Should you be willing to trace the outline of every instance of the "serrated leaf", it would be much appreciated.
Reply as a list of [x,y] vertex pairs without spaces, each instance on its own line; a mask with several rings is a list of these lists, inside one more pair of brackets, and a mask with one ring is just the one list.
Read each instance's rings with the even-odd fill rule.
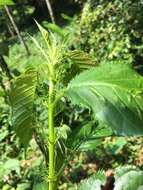
[[49,32],[44,28],[35,20],[36,23],[42,36],[46,43],[47,43],[47,42],[49,39]]
[[102,181],[100,179],[96,179],[96,176],[93,176],[88,179],[84,180],[83,180],[78,188],[78,190],[101,190]]
[[94,175],[96,179],[98,179],[103,183],[101,184],[105,184],[106,180],[105,172],[102,170],[98,170],[95,175]]
[[85,71],[73,79],[68,86],[67,95],[71,100],[73,104],[77,104],[87,108],[92,109],[94,115],[97,120],[102,123],[106,124],[112,128],[117,135],[127,136],[134,135],[143,135],[143,95],[142,97],[143,89],[143,78],[128,66],[124,64],[105,64],[87,71]]
[[92,67],[96,66],[92,59],[91,58],[87,53],[80,50],[72,50],[74,51],[69,51],[67,54],[67,55],[69,58],[70,59],[74,62],[72,63],[75,64],[81,69],[88,69]]
[[36,84],[37,74],[35,70],[29,70],[23,74],[14,81],[12,86],[11,89],[10,96],[10,100],[12,108],[12,123],[14,127],[14,129],[16,133],[19,137],[22,144],[25,146],[27,145],[32,136],[33,127],[33,123],[32,123],[34,119],[33,109],[33,105],[35,92]]

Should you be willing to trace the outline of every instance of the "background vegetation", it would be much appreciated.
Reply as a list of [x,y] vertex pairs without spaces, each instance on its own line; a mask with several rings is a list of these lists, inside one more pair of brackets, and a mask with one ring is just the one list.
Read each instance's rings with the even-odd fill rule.
[[[37,67],[46,61],[45,60],[29,36],[34,36],[37,41],[44,47],[43,41],[36,26],[34,19],[38,21],[44,28],[52,31],[61,39],[66,39],[66,48],[72,50],[77,49],[89,53],[96,65],[102,64],[110,61],[116,64],[120,62],[131,65],[138,73],[143,74],[143,68],[142,64],[143,58],[143,4],[142,0],[114,0],[110,1],[104,0],[51,0],[51,6],[53,10],[53,14],[55,23],[51,22],[51,17],[45,0],[22,0],[15,0],[13,5],[7,7],[10,14],[14,21],[14,26],[8,14],[6,7],[0,7],[0,189],[5,190],[27,190],[36,187],[37,181],[40,185],[41,176],[45,173],[42,163],[44,159],[34,136],[28,149],[22,146],[14,132],[11,120],[11,109],[9,105],[9,101],[8,96],[11,79],[23,72],[26,68]],[[113,170],[118,166],[126,164],[139,166],[142,170],[143,162],[143,139],[133,137],[129,138],[117,137],[108,137],[97,143],[84,144],[84,152],[79,152],[74,159],[70,161],[68,166],[65,170],[59,189],[76,189],[81,179],[83,179],[95,173],[99,169],[107,171]],[[68,122],[67,124],[74,126],[82,126],[85,118],[90,121],[87,111],[76,106],[71,105],[69,102],[62,102],[66,106],[57,115],[57,123],[58,117],[63,118]],[[35,103],[35,108],[36,112],[39,116],[39,125],[47,127],[47,111],[39,98]],[[46,97],[46,84],[37,86],[37,90],[43,99]],[[76,72],[76,67],[72,72]]]

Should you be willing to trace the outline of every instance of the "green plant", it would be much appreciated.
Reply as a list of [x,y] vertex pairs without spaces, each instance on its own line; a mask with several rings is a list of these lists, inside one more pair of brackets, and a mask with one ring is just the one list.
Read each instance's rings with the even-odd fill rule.
[[[116,169],[115,174],[115,179],[114,186],[113,190],[141,190],[143,187],[143,172],[139,170],[139,169],[132,166],[127,166],[125,167],[120,167]],[[78,189],[81,190],[88,190],[94,189],[99,190],[103,189],[101,187],[105,185],[106,179],[104,172],[100,172],[98,175],[98,172],[95,176],[91,176],[88,180],[82,180],[84,181],[80,184]],[[106,186],[106,189],[109,189],[109,187],[107,188]]]
[[0,2],[0,6],[9,5],[13,5],[15,3],[11,0],[1,0]]
[[142,21],[141,23],[142,17],[142,7],[143,5],[141,0],[137,0],[133,2],[132,0],[115,0],[111,1],[103,0],[95,1],[97,0],[88,0],[84,5],[83,9],[80,16],[77,20],[78,24],[75,24],[79,27],[76,30],[75,40],[77,38],[76,43],[73,43],[73,46],[82,50],[88,52],[93,56],[96,63],[101,63],[113,60],[119,60],[127,63],[133,64],[142,71],[142,67],[140,63],[142,59]]
[[[139,136],[143,135],[143,131],[141,127],[143,123],[142,112],[143,114],[143,101],[142,97],[143,87],[143,78],[138,74],[128,65],[116,62],[116,64],[110,63],[103,64],[97,67],[94,67],[95,65],[88,55],[81,51],[70,51],[65,47],[65,43],[56,38],[53,33],[49,33],[38,24],[37,24],[45,42],[45,47],[43,48],[33,37],[32,39],[47,62],[37,69],[31,68],[12,81],[10,96],[10,100],[12,108],[12,123],[16,132],[19,137],[22,144],[26,147],[34,134],[36,140],[45,159],[45,166],[47,169],[40,183],[34,184],[33,189],[42,188],[52,190],[57,190],[59,180],[63,173],[65,166],[78,149],[82,150],[82,145],[86,143],[86,146],[94,142],[94,146],[99,143],[102,138],[113,135],[130,136],[134,135]],[[63,108],[63,106],[67,100],[71,100],[74,105],[78,105],[86,109],[93,118],[90,122],[85,120],[82,125],[71,129],[66,122],[61,119],[58,114]],[[35,110],[37,100],[41,100],[42,106],[47,109],[48,126],[45,128],[39,123]],[[42,95],[39,91],[43,87]],[[79,74],[82,70],[83,72]]]

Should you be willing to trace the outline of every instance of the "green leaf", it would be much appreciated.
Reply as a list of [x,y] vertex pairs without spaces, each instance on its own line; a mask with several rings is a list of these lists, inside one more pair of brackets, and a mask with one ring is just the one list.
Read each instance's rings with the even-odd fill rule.
[[106,146],[107,151],[112,155],[115,155],[120,153],[120,152],[127,143],[127,139],[126,141],[125,137],[118,137],[114,139],[114,141],[109,142]]
[[12,123],[14,127],[16,133],[19,137],[22,144],[25,146],[27,145],[32,136],[33,127],[33,123],[32,123],[34,119],[33,109],[33,105],[35,92],[37,75],[36,71],[31,69],[32,70],[29,70],[16,79],[13,84],[11,88],[10,96],[10,100],[12,108]]
[[3,42],[0,42],[0,55],[4,55],[8,56],[9,50],[8,44]]
[[6,163],[0,163],[0,178],[3,178],[4,175],[7,175],[11,173],[9,172],[16,171],[17,174],[20,174],[20,162],[16,159],[8,159],[8,160],[4,162]]
[[68,133],[71,131],[69,126],[68,126],[65,124],[64,123],[61,127],[57,127],[56,129],[57,137],[58,139],[62,138],[60,139],[65,139],[66,141]]
[[100,138],[109,137],[113,135],[113,132],[111,128],[106,125],[102,125],[98,124],[98,127],[97,125],[96,130],[95,128],[92,136],[92,138]]
[[101,144],[101,141],[103,137],[106,137],[111,136],[112,132],[110,129],[105,126],[96,126],[95,122],[91,122],[93,121],[87,123],[80,125],[82,126],[77,126],[77,127],[71,130],[71,132],[66,141],[66,145],[69,149],[73,150],[77,148],[78,150],[83,151],[95,150],[98,145]]
[[42,36],[46,43],[48,42],[49,38],[49,32],[44,28],[35,20],[35,21],[40,32]]
[[79,190],[101,190],[102,181],[99,179],[98,180],[96,176],[93,176],[87,179],[82,181],[78,189]]
[[92,129],[93,122],[90,122],[81,126],[79,126],[71,131],[71,132],[67,139],[66,144],[67,148],[72,149],[70,150],[74,150],[74,149],[82,144],[82,142],[85,142],[90,135],[91,137]]
[[[115,178],[114,189],[112,190],[142,190],[143,186],[143,172],[139,170],[136,167],[136,169],[132,166],[128,166],[120,168],[119,168],[117,174],[116,173]],[[105,182],[109,180],[108,179],[106,180],[105,174],[101,171],[98,171],[96,175],[92,176],[88,179],[82,181],[78,188],[78,190],[96,190],[101,190],[102,185],[104,188]],[[119,173],[119,175],[116,179],[116,177]]]
[[80,50],[72,50],[74,51],[69,51],[67,54],[67,55],[69,58],[70,59],[74,62],[72,63],[76,65],[81,69],[88,69],[92,67],[97,66],[93,61],[90,56],[90,55]]
[[66,153],[66,149],[62,140],[59,140],[56,146],[55,155],[56,159],[55,157],[55,169],[57,173],[58,173],[60,169],[65,168],[63,166],[65,165]]
[[143,128],[140,126],[143,126],[143,100],[142,96],[143,90],[143,78],[128,66],[125,64],[105,64],[98,67],[85,71],[73,79],[68,86],[67,95],[71,100],[73,104],[77,104],[87,108],[92,109],[94,115],[97,120],[101,123],[106,124],[111,127],[117,135],[127,136],[134,135],[143,135]]
[[53,32],[58,34],[59,36],[64,37],[65,37],[67,33],[63,30],[64,29],[55,24],[47,22],[48,21],[43,21],[42,23],[43,27],[46,27],[44,28],[49,29]]
[[34,185],[32,190],[48,190],[48,184],[43,182],[39,183],[37,183]]
[[130,171],[126,173],[120,177],[116,180],[114,190],[137,190],[142,189],[143,185],[143,172],[141,171]]
[[13,5],[15,3],[11,0],[0,0],[0,6],[9,5]]
[[[80,146],[79,145],[79,150],[82,151],[91,151],[96,150],[96,148],[100,145],[101,145],[103,138],[107,137],[112,136],[113,132],[112,131],[109,127],[105,126],[102,125],[101,127],[100,125],[96,126],[94,125],[96,124],[92,125],[92,129],[91,131],[85,139],[83,137],[81,133],[81,135],[83,139],[82,139],[81,143],[82,142]],[[87,130],[89,130],[88,126],[87,125]],[[82,131],[84,128],[83,126],[83,128]]]
[[81,73],[82,70],[88,69],[92,67],[95,67],[96,66],[92,59],[91,59],[90,55],[80,50],[72,50],[74,51],[69,51],[66,53],[65,54],[65,60],[68,62],[69,68],[68,67],[66,74],[65,72],[64,80],[63,80],[65,84],[68,84],[70,80],[76,76],[77,74]]
[[96,149],[98,145],[99,146],[101,144],[102,140],[100,139],[96,140],[96,139],[92,140],[86,140],[85,142],[83,141],[81,145],[79,147],[79,151],[92,151]]
[[28,183],[25,182],[25,183],[18,184],[16,190],[26,190],[30,189],[30,183],[26,182]]
[[34,183],[32,190],[48,190],[48,183],[44,180],[42,180],[42,177],[41,179],[37,179]]
[[122,176],[126,173],[130,172],[131,171],[139,171],[139,170],[136,166],[128,165],[126,166],[124,166],[116,168],[115,174],[115,178],[116,180]]

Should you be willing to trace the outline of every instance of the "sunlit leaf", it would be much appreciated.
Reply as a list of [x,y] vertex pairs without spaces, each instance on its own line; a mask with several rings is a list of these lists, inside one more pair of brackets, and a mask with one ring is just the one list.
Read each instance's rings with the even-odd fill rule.
[[94,189],[98,190],[101,190],[102,181],[96,176],[91,176],[91,177],[82,181],[78,188],[78,190],[96,190]]
[[133,170],[125,173],[120,177],[116,180],[114,190],[137,190],[142,189],[143,185],[143,172],[141,171],[137,171],[137,170],[135,171]]
[[5,161],[5,163],[0,163],[0,178],[3,178],[4,175],[8,175],[11,173],[9,172],[16,171],[17,174],[20,174],[20,162],[16,159],[7,159],[9,160]]
[[11,89],[10,96],[10,100],[12,108],[12,123],[14,127],[16,133],[19,137],[22,144],[26,146],[32,136],[33,124],[34,115],[33,114],[33,106],[35,91],[37,75],[36,71],[32,70],[29,70],[23,74],[14,81]]
[[81,69],[88,69],[92,67],[96,66],[96,65],[93,61],[91,57],[86,53],[80,50],[72,50],[74,51],[69,51],[67,54],[67,55],[69,58],[70,59],[74,62],[72,63],[76,65]]
[[143,78],[128,66],[125,64],[107,64],[91,69],[82,73],[74,78],[70,83],[67,90],[67,95],[71,100],[75,104],[85,107],[92,110],[95,117],[101,123],[108,124],[106,125],[110,126],[117,135],[143,135],[143,95],[142,97],[143,89]]
[[0,0],[0,6],[9,5],[13,5],[15,3],[11,0]]

